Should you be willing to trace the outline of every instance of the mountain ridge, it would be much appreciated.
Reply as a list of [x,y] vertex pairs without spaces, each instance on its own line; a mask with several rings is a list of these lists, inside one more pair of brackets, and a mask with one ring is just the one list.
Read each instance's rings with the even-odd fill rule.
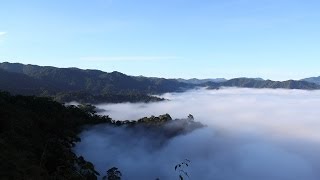
[[320,85],[320,76],[316,77],[311,77],[302,79],[300,80],[305,81],[313,83]]
[[304,81],[288,80],[284,81],[279,81],[265,80],[246,78],[237,78],[221,83],[220,85],[228,87],[236,87],[255,88],[265,88],[280,89],[278,88],[287,89],[296,89],[313,90],[320,89],[320,86],[314,83],[312,83]]
[[180,78],[176,79],[177,81],[186,83],[198,85],[209,82],[214,82],[218,83],[223,82],[228,80],[224,78],[216,78],[210,79],[212,78],[202,79],[195,78],[187,79]]
[[[174,80],[170,80],[162,78],[150,78],[129,76],[117,71],[109,73],[98,70],[84,70],[76,68],[58,68],[49,66],[26,65],[18,63],[11,63],[5,62],[0,64],[0,89],[6,91],[16,94],[44,96],[52,96],[59,100],[70,99],[71,95],[77,94],[76,95],[74,100],[81,101],[88,101],[88,96],[91,97],[89,102],[102,103],[101,99],[109,99],[111,103],[125,102],[150,101],[154,101],[163,100],[163,99],[148,95],[151,94],[159,94],[169,92],[176,92],[191,88],[191,85]],[[115,99],[110,97],[119,97],[119,99]]]
[[75,101],[87,103],[97,103],[108,102],[112,103],[125,102],[146,102],[164,100],[150,95],[151,94],[160,94],[170,92],[179,92],[198,87],[207,87],[210,89],[217,89],[221,87],[268,88],[300,89],[313,90],[320,89],[320,85],[312,82],[291,80],[283,81],[264,80],[260,78],[236,78],[228,80],[224,79],[191,79],[187,80],[179,79],[171,79],[152,77],[136,76],[132,76],[116,71],[110,72],[106,72],[99,70],[72,68],[59,68],[51,66],[26,65],[19,63],[14,63],[4,62],[0,64],[0,90],[8,91],[15,94],[45,96],[49,96],[53,97],[57,100],[63,102],[71,100],[73,97]]

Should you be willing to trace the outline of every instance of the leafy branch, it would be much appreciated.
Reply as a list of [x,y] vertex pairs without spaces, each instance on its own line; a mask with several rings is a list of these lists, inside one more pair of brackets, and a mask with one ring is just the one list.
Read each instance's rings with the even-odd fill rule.
[[175,166],[175,171],[178,173],[179,177],[180,180],[184,180],[185,178],[186,177],[190,179],[190,178],[186,170],[185,169],[190,166],[191,161],[187,159],[184,160],[184,161],[180,163]]

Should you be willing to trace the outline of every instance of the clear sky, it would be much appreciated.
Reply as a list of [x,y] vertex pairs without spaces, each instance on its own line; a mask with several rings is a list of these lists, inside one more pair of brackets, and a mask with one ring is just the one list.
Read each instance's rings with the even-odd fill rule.
[[195,78],[240,77],[259,77],[277,80],[294,79],[320,75],[320,0],[315,0],[0,0],[0,61],[19,62],[23,63],[64,67],[76,67],[88,69],[98,69],[106,71],[119,71],[131,75],[142,75],[146,76]]

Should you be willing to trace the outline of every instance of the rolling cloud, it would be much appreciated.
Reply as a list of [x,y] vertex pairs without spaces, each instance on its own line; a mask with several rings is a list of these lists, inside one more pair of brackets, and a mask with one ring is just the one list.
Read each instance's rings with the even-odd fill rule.
[[320,105],[320,91],[249,89],[228,88],[219,90],[195,90],[183,93],[170,93],[161,95],[171,101],[151,103],[142,103],[100,104],[98,108],[107,110],[102,114],[109,114],[113,119],[126,120],[137,119],[146,116],[168,113],[175,118],[183,118],[190,113],[194,115],[195,120],[207,125],[207,127],[196,130],[188,134],[177,136],[168,140],[166,144],[157,148],[151,148],[156,138],[143,131],[129,131],[122,128],[113,128],[106,126],[99,126],[88,129],[81,134],[82,142],[76,146],[75,151],[78,155],[82,155],[88,160],[94,163],[97,169],[103,174],[108,169],[115,166],[121,170],[124,179],[178,179],[178,175],[174,170],[174,166],[186,158],[191,159],[191,164],[186,170],[190,175],[190,179],[249,180],[299,180],[303,179],[310,180],[320,179],[320,158],[319,154],[320,150],[320,113],[318,109]]

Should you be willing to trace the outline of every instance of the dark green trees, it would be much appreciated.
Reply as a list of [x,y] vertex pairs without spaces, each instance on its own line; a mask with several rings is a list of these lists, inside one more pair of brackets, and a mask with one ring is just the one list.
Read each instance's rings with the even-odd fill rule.
[[121,175],[121,172],[117,169],[119,168],[113,167],[111,169],[107,170],[107,175],[103,177],[103,180],[121,180],[122,173]]
[[86,161],[81,157],[77,157],[72,151],[72,148],[79,139],[77,135],[81,130],[81,126],[85,125],[111,122],[111,119],[106,116],[99,116],[92,114],[90,109],[86,110],[73,106],[65,106],[48,98],[40,98],[29,96],[12,96],[7,93],[0,92],[0,177],[6,179],[95,179],[98,174],[94,169],[93,164]]

